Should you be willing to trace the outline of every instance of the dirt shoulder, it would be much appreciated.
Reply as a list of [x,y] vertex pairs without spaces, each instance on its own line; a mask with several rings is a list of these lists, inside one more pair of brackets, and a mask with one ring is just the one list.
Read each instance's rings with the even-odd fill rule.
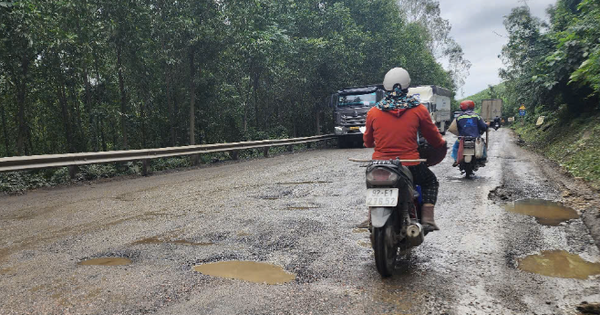
[[525,145],[521,146],[532,154],[536,156],[535,162],[550,181],[551,181],[562,190],[562,198],[564,205],[575,209],[581,213],[582,220],[589,230],[597,245],[600,247],[600,195],[597,190],[581,178],[575,177],[567,170],[557,163],[544,156],[538,152]]

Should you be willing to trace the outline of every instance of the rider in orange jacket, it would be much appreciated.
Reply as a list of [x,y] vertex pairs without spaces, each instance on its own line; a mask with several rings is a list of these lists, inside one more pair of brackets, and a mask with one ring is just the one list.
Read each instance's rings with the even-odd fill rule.
[[[437,148],[438,155],[445,156],[447,149],[447,144],[432,121],[427,108],[414,98],[407,95],[410,79],[409,73],[404,68],[393,68],[385,76],[383,84],[386,94],[384,98],[367,113],[366,129],[363,136],[364,146],[376,148],[371,159],[378,160],[386,160],[398,158],[403,159],[419,159],[417,136],[420,131],[422,135],[433,148]],[[424,205],[422,209],[422,223],[425,228],[431,230],[439,230],[434,220],[434,206],[437,200],[439,184],[435,175],[426,164],[418,162],[403,163],[413,175],[414,183],[421,186]],[[442,160],[438,159],[437,163]]]

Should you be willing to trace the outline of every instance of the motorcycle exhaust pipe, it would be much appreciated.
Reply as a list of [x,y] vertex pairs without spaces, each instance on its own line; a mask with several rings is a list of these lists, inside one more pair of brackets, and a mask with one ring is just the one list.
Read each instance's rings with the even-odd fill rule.
[[408,225],[406,230],[407,238],[411,246],[417,246],[424,242],[424,238],[423,229],[421,225],[421,224],[415,222],[415,223]]

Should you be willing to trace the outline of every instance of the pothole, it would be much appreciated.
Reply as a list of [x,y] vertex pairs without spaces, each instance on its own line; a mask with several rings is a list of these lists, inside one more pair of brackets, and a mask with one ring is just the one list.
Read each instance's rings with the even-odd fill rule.
[[506,209],[511,212],[535,217],[538,223],[543,225],[556,226],[563,222],[573,219],[580,218],[576,210],[561,205],[561,204],[545,200],[537,199],[529,199],[527,200],[520,200],[506,206]]
[[218,262],[200,265],[193,267],[194,270],[203,274],[216,277],[242,280],[255,283],[265,283],[270,285],[287,283],[295,280],[295,274],[287,272],[280,267],[271,264],[248,261],[227,261],[223,262]]
[[318,209],[321,207],[315,206],[289,206],[291,207],[287,207],[286,210],[305,210]]
[[128,265],[132,263],[133,262],[129,259],[125,258],[113,257],[108,257],[104,258],[98,258],[86,260],[78,263],[80,265],[91,265],[112,266],[117,266]]
[[302,185],[319,184],[331,184],[334,182],[328,181],[302,181],[300,182],[282,182],[277,184],[280,185]]
[[358,244],[359,246],[367,248],[371,248],[372,246],[372,244],[368,241],[359,241]]
[[582,302],[578,307],[577,305],[577,309],[580,313],[580,315],[595,315],[600,314],[600,303],[592,303]]
[[513,194],[510,190],[506,189],[504,185],[497,187],[489,192],[488,197],[489,200],[506,202],[513,199]]
[[3,268],[5,269],[0,269],[0,275],[7,275],[13,272],[12,268]]
[[564,251],[544,251],[538,255],[532,255],[518,260],[518,269],[525,271],[551,277],[581,279],[586,279],[591,276],[600,274],[600,263],[594,263],[583,260],[580,256]]
[[167,239],[161,239],[157,237],[150,237],[152,238],[147,238],[139,240],[133,243],[134,245],[143,244],[159,244],[168,243],[182,245],[203,246],[215,245],[211,242],[194,242],[186,240],[180,240],[182,239],[177,240]]

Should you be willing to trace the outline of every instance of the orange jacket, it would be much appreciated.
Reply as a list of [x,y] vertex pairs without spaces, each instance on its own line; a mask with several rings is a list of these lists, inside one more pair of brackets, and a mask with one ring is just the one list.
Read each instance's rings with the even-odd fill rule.
[[[375,147],[372,159],[377,160],[383,160],[394,159],[398,157],[401,159],[420,159],[418,150],[417,133],[420,130],[424,138],[435,148],[442,146],[445,142],[438,129],[432,121],[429,113],[426,107],[422,104],[418,106],[410,109],[397,109],[383,112],[375,106],[367,113],[366,130],[363,136],[363,140],[366,147]],[[402,163],[407,166],[414,165],[418,165],[418,162]]]

